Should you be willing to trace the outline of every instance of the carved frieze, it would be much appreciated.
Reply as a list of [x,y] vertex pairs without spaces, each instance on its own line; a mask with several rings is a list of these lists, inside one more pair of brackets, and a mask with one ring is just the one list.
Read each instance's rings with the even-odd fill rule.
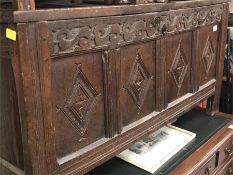
[[51,37],[51,51],[53,56],[87,50],[115,48],[132,42],[153,39],[160,36],[188,30],[203,26],[220,22],[221,20],[223,9],[223,5],[215,5],[215,6],[200,8],[197,10],[183,10],[158,13],[151,13],[134,16],[133,15],[113,17],[105,17],[93,19],[81,19],[66,21],[58,21],[50,23]]

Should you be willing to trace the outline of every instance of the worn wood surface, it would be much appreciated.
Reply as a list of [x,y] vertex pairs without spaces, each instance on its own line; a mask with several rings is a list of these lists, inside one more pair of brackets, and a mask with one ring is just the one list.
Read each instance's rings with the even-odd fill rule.
[[155,3],[136,5],[110,6],[112,7],[104,6],[89,7],[75,8],[47,9],[44,10],[42,9],[34,11],[14,11],[14,22],[22,22],[37,21],[48,20],[50,21],[55,20],[59,20],[83,18],[93,18],[107,16],[125,15],[145,13],[156,12],[183,9],[195,8],[212,5],[224,3],[229,2],[229,0],[197,0],[193,1],[181,1],[166,3],[158,3],[160,4]]
[[[233,87],[233,69],[233,67],[230,71],[231,83]],[[232,93],[231,91],[232,97],[231,97],[233,100],[233,88],[232,89]],[[232,108],[232,115],[233,113],[233,106]],[[233,103],[233,102],[232,101],[232,103]]]
[[[218,65],[216,68],[215,76],[217,81],[216,88],[216,93],[213,97],[209,102],[208,109],[209,112],[213,114],[219,111],[219,106],[221,91],[222,78],[223,74],[224,62],[224,58],[226,46],[227,35],[226,28],[228,24],[228,18],[223,18],[220,24],[220,32],[218,40],[219,45],[217,53],[217,59],[216,64]],[[224,6],[225,10],[222,16],[227,16],[228,14],[229,9],[229,5],[226,5]]]
[[[24,168],[23,159],[21,132],[20,118],[18,105],[17,100],[17,93],[14,75],[11,58],[13,52],[12,47],[13,43],[9,40],[4,37],[2,34],[0,37],[0,139],[0,157],[8,160],[12,164],[23,169]],[[12,25],[4,24],[0,24],[0,32],[5,34],[6,26],[14,26]]]
[[[159,39],[169,35],[178,34],[182,32],[195,30],[205,26],[218,24],[221,20],[224,7],[222,3],[217,5],[199,8],[198,10],[193,9],[185,10],[181,10],[157,13],[145,13],[136,15],[116,16],[111,17],[89,18],[85,19],[63,20],[53,21],[48,23],[50,34],[50,48],[52,57],[61,57],[73,53],[88,52],[92,50],[102,51],[104,49],[110,49],[117,48],[137,42]],[[204,35],[207,31],[203,31]],[[209,41],[206,45],[209,46]],[[214,33],[219,33],[219,29],[218,31]],[[212,48],[212,41],[211,46]]]
[[11,63],[10,59],[6,59],[0,58],[0,112],[0,148],[0,155],[1,157],[6,159],[16,166],[23,168],[23,162],[21,140],[21,135],[20,120],[18,110],[17,100],[17,96],[13,74]]
[[45,140],[43,120],[41,106],[41,100],[39,79],[37,53],[35,49],[36,40],[35,35],[35,24],[20,24],[17,26],[18,36],[17,41],[19,46],[18,61],[19,65],[20,77],[19,92],[18,97],[20,110],[22,130],[22,135],[24,151],[24,158],[25,174],[48,174],[47,164],[45,158]]
[[[138,139],[171,122],[197,105],[202,100],[209,99],[209,110],[217,109],[221,72],[223,65],[223,49],[225,37],[224,31],[226,27],[227,9],[228,5],[225,0],[210,1],[198,0],[199,1],[175,2],[164,4],[138,5],[86,7],[67,9],[57,9],[14,12],[14,19],[16,23],[17,41],[13,43],[13,48],[12,60],[7,62],[11,66],[10,81],[14,82],[14,91],[5,87],[1,94],[7,95],[8,91],[13,92],[14,102],[20,108],[15,110],[20,117],[20,122],[14,128],[21,127],[22,137],[15,140],[22,140],[25,173],[29,175],[70,174],[83,174],[106,161],[128,147]],[[12,125],[14,116],[6,120]],[[213,31],[216,24],[218,29]]]
[[0,165],[0,170],[1,174],[8,175],[16,175],[13,173],[8,169],[2,165]]

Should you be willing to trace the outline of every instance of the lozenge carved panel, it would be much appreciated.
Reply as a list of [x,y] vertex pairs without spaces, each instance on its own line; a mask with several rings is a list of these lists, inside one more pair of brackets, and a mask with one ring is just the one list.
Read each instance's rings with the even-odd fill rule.
[[152,41],[144,43],[131,45],[124,47],[121,50],[120,67],[119,71],[120,81],[119,101],[120,103],[119,107],[119,111],[121,111],[123,126],[125,126],[147,115],[155,110],[155,92],[156,94],[155,85],[155,42]]
[[77,151],[82,151],[82,149],[100,139],[105,137],[104,100],[103,76],[102,53],[95,53],[93,54],[86,54],[78,56],[73,56],[62,59],[53,60],[52,65],[52,89],[53,111],[54,109],[53,115],[55,122],[55,136],[57,157],[60,158]]
[[166,62],[166,94],[167,102],[169,103],[186,94],[190,92],[191,82],[191,61],[192,35],[191,31],[186,33],[170,37],[166,39],[166,50],[167,50],[165,58]]
[[187,61],[186,62],[187,58],[186,59],[185,54],[182,47],[181,46],[181,40],[180,40],[176,53],[176,54],[172,63],[171,69],[170,70],[175,82],[178,89],[178,90],[182,87],[184,79],[186,75],[188,66]]
[[136,52],[136,56],[135,61],[130,74],[129,77],[128,81],[125,86],[126,89],[129,94],[139,109],[141,109],[142,106],[145,100],[145,96],[147,95],[151,80],[151,76],[148,71],[141,57],[142,57],[140,52],[138,49]]
[[198,34],[199,32],[198,39],[198,46],[197,44],[198,50],[198,58],[199,58],[198,62],[199,78],[199,84],[200,86],[206,83],[212,79],[215,79],[215,70],[216,60],[218,36],[218,27],[216,24],[215,28],[217,28],[217,31],[213,31],[213,26],[206,27],[199,29]]
[[212,45],[210,41],[210,40],[209,36],[206,42],[206,45],[205,45],[202,58],[204,67],[206,72],[206,74],[208,74],[213,60],[214,59],[214,55],[215,55],[214,51],[212,47]]
[[81,69],[81,65],[77,65],[77,71],[75,74],[75,78],[70,91],[65,101],[65,104],[61,107],[57,106],[58,110],[61,110],[64,114],[65,118],[66,116],[72,124],[75,127],[82,137],[85,133],[88,125],[90,116],[96,101],[96,97],[98,94],[94,88],[85,76]]

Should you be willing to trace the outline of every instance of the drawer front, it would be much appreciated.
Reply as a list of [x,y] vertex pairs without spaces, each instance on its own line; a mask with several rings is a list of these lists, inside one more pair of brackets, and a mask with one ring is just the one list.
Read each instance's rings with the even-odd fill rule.
[[212,155],[211,157],[204,166],[202,166],[200,170],[196,173],[193,174],[198,175],[208,175],[213,174],[215,168],[216,158],[216,154]]
[[233,155],[233,135],[229,140],[225,142],[221,148],[219,150],[219,158],[218,165],[221,165],[225,160]]
[[219,175],[232,175],[233,173],[233,159],[232,159],[227,163],[226,164],[222,169],[221,171],[216,174]]

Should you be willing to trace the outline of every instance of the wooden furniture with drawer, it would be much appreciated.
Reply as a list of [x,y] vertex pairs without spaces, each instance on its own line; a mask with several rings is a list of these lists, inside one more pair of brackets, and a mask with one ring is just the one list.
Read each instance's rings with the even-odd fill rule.
[[217,175],[232,175],[233,173],[233,129],[229,128],[229,126],[233,127],[233,116],[228,114],[218,113],[218,115],[231,118],[231,121],[221,129],[212,137],[189,157],[174,169],[170,174],[171,175],[191,174],[196,175],[211,175],[209,174]]
[[[8,45],[1,48],[1,88],[0,117],[2,121],[1,127],[3,140],[1,158],[21,169],[28,175],[67,174],[83,174],[106,161],[128,147],[138,139],[175,120],[180,116],[196,106],[203,100],[208,99],[208,112],[213,114],[218,111],[226,36],[228,9],[228,0],[200,0],[196,1],[124,5],[96,6],[85,7],[37,9],[33,0],[18,0],[14,5],[18,10],[13,11],[12,18],[8,16],[12,11],[7,5],[1,11],[1,31],[8,27],[15,29],[17,33],[17,42],[10,41],[3,37],[0,41]],[[224,162],[225,147],[219,154]]]

